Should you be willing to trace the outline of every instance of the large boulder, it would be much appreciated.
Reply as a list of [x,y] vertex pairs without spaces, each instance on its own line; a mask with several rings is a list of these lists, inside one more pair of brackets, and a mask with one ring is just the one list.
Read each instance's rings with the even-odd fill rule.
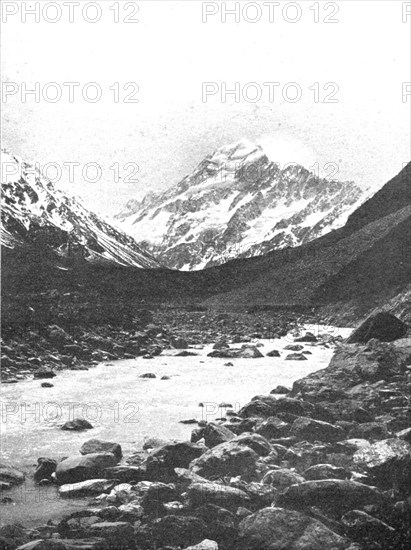
[[299,439],[314,442],[314,441],[335,442],[344,439],[345,433],[343,429],[337,426],[335,426],[329,423],[305,417],[298,417],[291,426],[290,434],[297,437]]
[[12,466],[8,464],[0,464],[0,484],[1,488],[6,489],[19,484],[23,483],[25,479],[25,475],[21,472]]
[[273,448],[266,438],[256,433],[245,432],[232,439],[233,443],[238,443],[238,444],[247,446],[256,452],[260,456],[266,456],[273,452]]
[[406,495],[411,493],[411,445],[407,442],[396,438],[379,441],[357,451],[353,456],[353,460],[355,464],[365,470],[371,477],[376,485],[383,489],[389,489],[393,487],[400,493]]
[[264,508],[242,520],[239,527],[239,534],[235,550],[318,550],[322,548],[337,550],[344,550],[350,545],[346,540],[318,521],[295,511],[278,508]]
[[38,482],[44,479],[50,480],[52,475],[55,471],[57,466],[57,461],[53,459],[45,457],[39,457],[38,460],[38,464],[34,473],[34,481]]
[[345,512],[354,509],[360,509],[368,505],[378,505],[384,502],[383,495],[377,488],[352,481],[335,479],[330,480],[307,481],[297,485],[292,485],[285,490],[278,498],[277,505],[298,510],[303,510],[315,506],[326,512],[327,514],[340,516]]
[[173,480],[175,476],[174,468],[188,468],[189,464],[195,459],[199,457],[207,450],[202,446],[189,442],[176,442],[165,445],[153,450],[144,463],[146,470],[148,479],[166,481]]
[[306,480],[294,470],[284,468],[280,468],[280,469],[268,471],[263,477],[262,482],[265,485],[269,485],[278,489],[282,491],[283,490],[292,485],[302,483]]
[[216,446],[209,450],[190,464],[190,469],[195,473],[209,480],[217,479],[223,476],[235,476],[247,474],[252,476],[256,469],[259,455],[249,447],[233,441],[230,441]]
[[381,312],[367,318],[346,340],[347,343],[365,343],[374,338],[386,342],[391,342],[403,338],[407,333],[408,328],[406,324],[393,315],[387,312]]
[[69,457],[58,463],[56,470],[56,480],[60,485],[79,482],[91,479],[101,479],[105,469],[114,466],[118,463],[118,459],[111,453],[96,453],[92,454]]
[[208,504],[213,504],[229,510],[236,511],[239,506],[246,507],[250,504],[250,497],[243,491],[239,489],[215,483],[208,482],[210,483],[195,483],[190,486],[188,490],[188,495],[192,506],[199,507]]
[[288,436],[290,429],[290,425],[279,418],[274,416],[268,418],[258,425],[256,432],[261,435],[268,439],[277,439]]
[[229,441],[235,437],[235,435],[232,431],[225,427],[210,421],[205,427],[202,431],[202,436],[204,439],[206,446],[210,448],[222,443]]
[[117,460],[121,460],[122,456],[122,451],[121,447],[118,443],[99,440],[97,439],[92,439],[85,442],[80,449],[80,453],[83,455],[98,453],[111,453],[119,459]]

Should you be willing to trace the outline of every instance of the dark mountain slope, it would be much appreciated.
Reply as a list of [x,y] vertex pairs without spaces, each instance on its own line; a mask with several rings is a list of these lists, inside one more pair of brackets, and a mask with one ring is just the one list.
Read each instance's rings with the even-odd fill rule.
[[402,169],[400,173],[393,178],[386,184],[375,194],[350,215],[344,228],[346,232],[352,232],[377,219],[381,218],[402,208],[407,205],[411,204],[411,161]]

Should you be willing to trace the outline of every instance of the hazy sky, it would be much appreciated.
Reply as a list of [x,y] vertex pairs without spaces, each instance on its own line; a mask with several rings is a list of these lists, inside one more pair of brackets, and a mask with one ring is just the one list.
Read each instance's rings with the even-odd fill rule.
[[[61,21],[50,23],[59,15],[53,2],[40,2],[40,22],[30,15],[22,22],[23,10],[36,2],[1,2],[10,14],[2,26],[3,91],[10,94],[3,98],[3,146],[28,161],[63,165],[60,186],[83,198],[86,204],[109,216],[119,211],[127,200],[172,186],[188,173],[209,153],[217,148],[244,138],[263,144],[273,161],[339,165],[338,179],[353,179],[360,184],[377,188],[398,172],[410,156],[410,97],[403,103],[403,82],[410,82],[410,17],[403,23],[404,1],[361,1],[313,2],[239,2],[240,20],[228,14],[224,23],[223,10],[233,8],[236,2],[158,1],[119,2],[100,0],[101,19],[94,23],[86,22],[100,16],[91,2],[82,1],[73,6],[75,22],[71,23],[68,2],[61,2]],[[82,168],[90,162],[102,167],[101,180],[93,184],[82,177]],[[92,104],[81,96],[84,88],[92,100],[96,87],[83,88],[90,82],[97,82],[103,97]],[[232,89],[239,82],[240,97],[222,95],[223,86]],[[24,94],[24,85],[31,89],[38,82],[40,98]],[[68,168],[62,163],[80,163],[74,167],[75,182],[70,184]],[[76,82],[72,104],[66,82]],[[205,81],[210,83],[207,89],[215,95],[202,96]],[[137,164],[139,172],[131,180],[126,179]],[[63,97],[54,103],[50,102],[59,89]],[[123,99],[129,95],[139,103],[125,103]],[[116,163],[119,167],[119,181],[114,180]],[[139,22],[124,23],[126,15]],[[327,95],[338,102],[323,102]],[[338,22],[324,23],[325,16]],[[296,93],[301,93],[301,99],[293,102]],[[92,166],[87,179],[94,178]]]

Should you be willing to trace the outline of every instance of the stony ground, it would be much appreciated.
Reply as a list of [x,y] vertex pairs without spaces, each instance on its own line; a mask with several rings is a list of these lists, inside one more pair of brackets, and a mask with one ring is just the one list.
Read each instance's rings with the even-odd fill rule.
[[[274,388],[270,395],[256,396],[236,414],[228,409],[225,421],[201,423],[193,430],[190,442],[147,441],[145,452],[122,458],[120,443],[91,440],[84,444],[79,453],[58,463],[52,457],[40,459],[34,478],[41,486],[57,482],[61,498],[84,496],[84,509],[31,530],[15,525],[0,529],[0,548],[50,550],[78,549],[193,550],[318,550],[322,548],[341,550],[405,550],[411,543],[411,431],[409,399],[411,384],[411,340],[404,337],[388,344],[372,338],[365,344],[339,344],[329,367],[296,382],[293,388]],[[169,311],[162,314],[162,331],[154,333],[156,319],[147,317],[144,332],[147,342],[144,353],[157,352],[155,347],[173,340],[177,347],[208,341],[219,341],[216,351],[227,354],[242,339],[273,330],[268,318],[218,316],[197,312],[179,314]],[[3,484],[21,483],[25,476],[9,467],[1,469]],[[276,331],[289,329],[294,323],[283,320],[290,325],[276,323]],[[307,335],[311,345],[323,345]],[[81,422],[71,427],[82,429]],[[86,338],[87,349],[93,349]]]

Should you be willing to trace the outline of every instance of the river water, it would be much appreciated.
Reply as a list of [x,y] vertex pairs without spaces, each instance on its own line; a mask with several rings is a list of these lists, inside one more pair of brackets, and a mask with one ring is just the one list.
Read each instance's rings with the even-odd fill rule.
[[[222,359],[206,357],[212,346],[191,350],[199,355],[192,357],[176,357],[174,351],[165,352],[151,360],[141,358],[101,364],[86,371],[62,371],[52,380],[53,388],[42,388],[40,380],[27,380],[2,387],[1,436],[1,460],[26,473],[26,483],[2,494],[13,499],[13,503],[1,504],[1,524],[16,522],[31,525],[62,515],[84,505],[84,501],[59,499],[55,487],[37,487],[31,479],[38,457],[60,458],[77,453],[83,443],[92,438],[120,442],[125,456],[141,448],[145,440],[152,438],[188,440],[194,426],[179,423],[186,419],[211,420],[223,416],[226,409],[218,407],[223,402],[231,404],[234,410],[238,410],[256,394],[267,394],[278,384],[291,387],[294,381],[327,366],[333,353],[333,349],[318,345],[303,345],[313,355],[307,355],[307,361],[286,361],[284,347],[292,342],[291,337],[270,341],[261,339],[263,358],[253,359]],[[84,432],[62,431],[59,426],[75,417],[82,417],[90,421],[94,428]],[[333,335],[349,336],[350,329],[329,328]],[[273,349],[281,351],[281,358],[270,358],[265,355]],[[156,379],[140,378],[145,373],[155,373]],[[325,331],[324,327],[307,327],[307,329]],[[169,380],[161,380],[161,376],[169,376]],[[229,361],[233,366],[224,366]]]

